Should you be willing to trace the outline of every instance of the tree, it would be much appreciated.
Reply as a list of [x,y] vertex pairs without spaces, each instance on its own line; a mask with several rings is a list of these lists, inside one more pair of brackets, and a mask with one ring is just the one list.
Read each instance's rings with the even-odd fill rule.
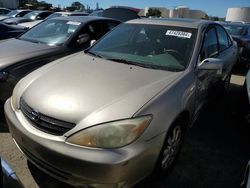
[[85,6],[81,3],[77,1],[75,3],[74,1],[71,5],[71,7],[74,7],[76,11],[77,10],[80,10],[85,9]]
[[225,18],[221,18],[216,16],[208,16],[208,20],[217,21],[225,21]]
[[147,17],[151,16],[156,17],[161,17],[161,11],[157,9],[154,9],[150,8],[147,13],[146,15]]
[[29,0],[22,0],[20,4],[20,7],[25,8],[38,9],[42,9],[46,10],[51,8],[52,6],[52,4],[50,4],[45,1]]

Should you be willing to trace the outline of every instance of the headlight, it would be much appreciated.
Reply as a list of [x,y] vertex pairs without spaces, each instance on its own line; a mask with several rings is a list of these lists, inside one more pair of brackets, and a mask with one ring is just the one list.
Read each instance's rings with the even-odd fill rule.
[[138,138],[145,130],[148,126],[151,120],[151,116],[144,116],[138,118],[123,120],[111,122],[106,123],[97,125],[80,131],[74,134],[67,139],[66,142],[77,145],[82,146],[101,148],[115,148],[122,147],[128,144],[129,144]]

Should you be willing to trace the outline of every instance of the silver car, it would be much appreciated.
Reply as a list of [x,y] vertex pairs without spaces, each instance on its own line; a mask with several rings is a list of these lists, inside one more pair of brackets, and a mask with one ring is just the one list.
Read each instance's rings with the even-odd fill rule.
[[239,52],[239,60],[238,64],[243,67],[248,67],[249,65],[248,66],[250,59],[250,24],[240,23],[228,22],[222,24],[227,31],[237,43],[238,48]]
[[214,93],[219,93],[227,85],[230,74],[237,57],[237,47],[223,27],[215,23],[206,21],[178,19],[136,19],[120,25],[85,52],[78,53],[53,62],[44,66],[25,77],[16,85],[12,96],[5,104],[5,112],[10,131],[17,145],[34,165],[51,176],[75,186],[98,187],[131,187],[152,172],[165,173],[169,171],[173,165],[180,148],[186,128],[192,125],[199,113],[201,108]]
[[250,175],[249,171],[250,167],[250,162],[249,160],[245,171],[245,173],[244,178],[242,183],[241,184],[241,188],[250,188]]
[[60,58],[83,50],[89,47],[91,39],[97,40],[120,23],[119,21],[107,18],[83,16],[72,16],[68,17],[58,17],[47,20],[32,28],[17,38],[0,41],[0,104],[8,99],[11,95],[13,88],[20,79],[32,71],[50,62]]

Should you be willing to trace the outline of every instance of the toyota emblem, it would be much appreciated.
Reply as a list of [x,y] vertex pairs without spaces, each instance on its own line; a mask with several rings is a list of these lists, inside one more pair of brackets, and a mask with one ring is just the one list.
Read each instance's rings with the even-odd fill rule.
[[31,113],[31,117],[33,121],[38,121],[40,118],[40,114],[36,111],[32,111]]

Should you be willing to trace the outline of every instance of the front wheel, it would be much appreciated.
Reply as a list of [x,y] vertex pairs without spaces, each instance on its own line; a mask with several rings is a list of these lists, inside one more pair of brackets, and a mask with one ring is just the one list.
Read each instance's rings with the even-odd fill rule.
[[170,128],[166,136],[165,141],[161,150],[157,163],[156,167],[156,171],[160,173],[161,174],[165,174],[169,172],[172,168],[174,164],[178,154],[181,148],[182,143],[185,131],[185,123],[183,119],[178,119]]

